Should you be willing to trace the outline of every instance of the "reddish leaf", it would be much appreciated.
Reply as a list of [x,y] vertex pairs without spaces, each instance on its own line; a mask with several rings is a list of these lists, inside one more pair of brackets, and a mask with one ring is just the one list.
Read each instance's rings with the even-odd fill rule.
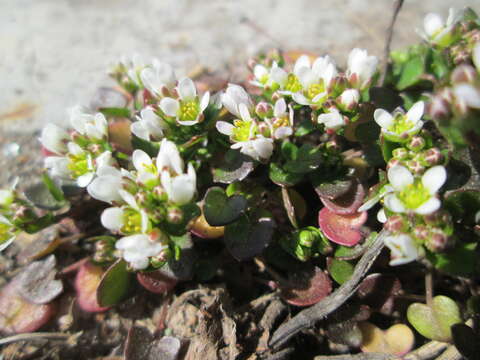
[[317,303],[330,294],[332,290],[332,283],[328,275],[324,273],[320,268],[316,267],[313,269],[300,271],[293,273],[289,279],[289,285],[282,288],[282,297],[290,304],[297,306],[309,306]]
[[335,243],[346,246],[354,246],[362,240],[363,235],[360,229],[367,219],[367,212],[364,212],[347,215],[342,215],[336,214],[328,209],[326,206],[319,213],[319,227],[328,239]]
[[395,276],[386,274],[369,274],[360,284],[358,290],[357,295],[364,303],[369,305],[371,308],[376,310],[385,315],[390,315],[394,308],[395,295],[399,294],[401,290],[401,283]]
[[55,312],[56,306],[52,303],[39,305],[31,303],[24,299],[17,291],[17,280],[14,279],[8,284],[0,290],[0,331],[7,333],[22,333],[35,331],[47,323],[51,319]]
[[75,280],[75,286],[77,293],[77,301],[82,310],[89,312],[99,312],[106,311],[109,307],[102,307],[98,304],[97,297],[97,290],[104,272],[103,268],[87,262],[80,267]]
[[153,271],[149,272],[137,273],[137,279],[142,286],[149,291],[154,293],[161,294],[169,291],[174,288],[177,283],[177,280],[169,277],[160,271]]
[[364,188],[360,182],[355,181],[347,192],[343,195],[339,197],[334,200],[331,200],[326,197],[320,197],[323,204],[331,211],[337,214],[344,215],[354,214],[361,205],[365,196],[365,192]]

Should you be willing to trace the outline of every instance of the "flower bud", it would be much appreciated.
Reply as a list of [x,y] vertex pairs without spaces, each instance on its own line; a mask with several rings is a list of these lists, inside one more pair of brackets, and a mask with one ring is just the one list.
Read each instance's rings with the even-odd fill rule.
[[387,164],[387,170],[397,165],[400,165],[401,163],[399,159],[393,158],[389,160]]
[[452,83],[465,83],[463,82],[471,83],[475,80],[477,76],[477,72],[476,71],[472,66],[463,64],[464,65],[457,66],[454,70],[451,75],[451,79]]
[[425,168],[421,163],[421,162],[414,160],[410,160],[406,162],[406,165],[407,167],[413,174],[418,175],[422,174],[425,170]]
[[167,221],[173,224],[178,224],[182,222],[183,218],[183,214],[182,210],[176,207],[170,207],[167,211]]
[[337,93],[341,93],[346,89],[348,85],[348,81],[346,76],[344,74],[340,74],[334,78],[332,82],[332,87],[335,91]]
[[428,166],[434,166],[440,164],[443,160],[443,156],[439,149],[434,147],[429,149],[424,152],[424,159]]
[[392,232],[393,233],[400,232],[404,232],[406,229],[407,225],[404,219],[401,215],[391,215],[387,220],[384,225],[384,228],[388,231]]
[[158,185],[153,188],[153,193],[156,198],[163,201],[168,199],[168,196],[166,192],[162,186]]
[[408,158],[409,154],[408,150],[406,148],[402,147],[398,148],[397,148],[392,151],[392,154],[395,159],[401,160],[405,160]]
[[450,118],[451,114],[451,107],[449,101],[442,96],[436,95],[432,99],[427,106],[427,110],[429,114],[434,120],[439,121],[445,120]]
[[354,110],[357,106],[359,102],[360,98],[360,94],[358,90],[356,89],[348,89],[344,91],[343,91],[341,95],[337,98],[337,102],[340,108],[344,110],[350,111]]
[[170,252],[168,248],[165,249],[160,252],[160,253],[155,256],[150,257],[150,263],[153,267],[158,268],[164,265],[165,263],[168,259],[170,255]]
[[413,230],[413,234],[415,237],[416,238],[422,242],[426,241],[428,239],[429,235],[429,231],[427,227],[423,225],[417,225]]
[[414,136],[410,141],[407,146],[410,150],[417,152],[423,149],[426,143],[423,137],[419,136]]
[[262,121],[257,125],[257,129],[260,134],[267,138],[270,137],[271,133],[271,129],[269,125],[266,122]]
[[14,191],[12,190],[4,190],[0,189],[0,207],[6,208],[10,206],[13,202],[15,197]]
[[260,117],[262,118],[271,116],[273,112],[273,108],[272,105],[265,102],[261,102],[259,103],[258,103],[255,109],[256,114]]
[[442,230],[434,228],[435,229],[432,229],[426,242],[425,241],[425,245],[430,251],[435,252],[441,252],[445,250],[448,246],[449,244],[449,238]]

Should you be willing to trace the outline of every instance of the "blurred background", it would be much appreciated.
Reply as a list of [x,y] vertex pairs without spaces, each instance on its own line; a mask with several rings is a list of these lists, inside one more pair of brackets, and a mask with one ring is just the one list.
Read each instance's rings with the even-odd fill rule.
[[[361,47],[381,57],[386,32],[393,8],[393,0],[173,0],[0,0],[0,166],[10,166],[4,162],[19,163],[18,157],[30,147],[34,152],[38,145],[36,141],[31,141],[32,135],[48,122],[66,123],[66,109],[76,104],[88,104],[98,87],[111,84],[106,73],[110,65],[124,55],[140,54],[147,62],[153,56],[172,64],[180,76],[199,66],[217,71],[234,81],[242,78],[246,70],[246,60],[259,51],[280,48],[287,50],[306,50],[319,54],[330,53],[341,66],[345,63],[349,50],[354,47]],[[437,12],[446,18],[449,7],[461,8],[468,5],[478,12],[480,8],[479,1],[453,0],[406,0],[397,22],[392,49],[407,46],[420,40],[414,29],[422,27],[423,18],[427,12]],[[27,158],[24,172],[32,165]]]

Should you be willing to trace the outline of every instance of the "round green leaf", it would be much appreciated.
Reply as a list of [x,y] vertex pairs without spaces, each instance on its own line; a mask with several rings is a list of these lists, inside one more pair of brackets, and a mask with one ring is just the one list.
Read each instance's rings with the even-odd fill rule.
[[112,306],[123,300],[127,294],[130,286],[131,275],[127,270],[127,264],[124,260],[120,259],[108,268],[106,272],[103,275],[97,289],[97,301],[100,306],[105,307]]
[[205,218],[210,226],[223,226],[231,223],[238,219],[244,212],[248,201],[242,195],[233,195],[232,197],[228,197],[223,189],[219,187],[212,187],[207,192],[204,201],[204,205],[203,209]]

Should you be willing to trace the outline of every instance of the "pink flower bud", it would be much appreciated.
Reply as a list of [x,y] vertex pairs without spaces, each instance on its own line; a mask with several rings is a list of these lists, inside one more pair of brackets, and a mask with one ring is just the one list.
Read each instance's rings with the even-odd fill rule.
[[465,65],[463,65],[457,66],[454,70],[451,75],[451,81],[454,83],[465,83],[463,82],[471,83],[475,80],[477,76],[477,72],[476,71],[472,66],[463,64]]
[[433,166],[439,164],[443,161],[443,156],[438,148],[429,148],[425,153],[424,159],[426,163],[430,166]]
[[404,160],[408,158],[409,154],[408,150],[405,148],[401,147],[393,150],[392,154],[394,158],[400,160]]
[[393,215],[388,218],[386,223],[384,224],[384,228],[388,231],[389,231],[393,233],[405,231],[406,225],[405,221],[401,215]]
[[259,117],[265,117],[269,116],[273,112],[273,108],[272,105],[265,102],[261,102],[259,103],[258,103],[255,109],[256,113]]
[[414,136],[407,145],[409,149],[417,152],[423,149],[425,145],[425,141],[423,137],[419,136]]

